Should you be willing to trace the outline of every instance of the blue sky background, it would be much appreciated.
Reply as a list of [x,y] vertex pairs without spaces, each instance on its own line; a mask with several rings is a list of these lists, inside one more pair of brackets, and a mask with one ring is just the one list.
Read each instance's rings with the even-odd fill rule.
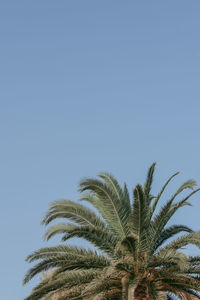
[[[129,1],[107,0],[72,0],[8,1],[0,3],[0,129],[1,133],[0,162],[0,196],[1,202],[0,217],[1,253],[0,257],[1,273],[1,299],[17,300],[26,297],[37,280],[22,288],[22,279],[29,266],[24,260],[28,253],[47,244],[41,240],[45,229],[40,224],[41,219],[47,209],[49,202],[61,198],[77,199],[77,187],[79,180],[86,176],[94,176],[101,171],[113,172],[120,181],[127,181],[129,188],[144,180],[147,169],[153,161],[158,161],[155,179],[154,190],[158,191],[165,179],[177,170],[182,172],[171,186],[170,193],[187,178],[195,178],[200,185],[200,60],[200,1],[170,0],[166,1],[156,0]],[[185,223],[199,230],[200,195],[193,198],[193,207],[181,211],[174,220],[177,223]],[[56,239],[48,243],[51,246],[57,243]]]

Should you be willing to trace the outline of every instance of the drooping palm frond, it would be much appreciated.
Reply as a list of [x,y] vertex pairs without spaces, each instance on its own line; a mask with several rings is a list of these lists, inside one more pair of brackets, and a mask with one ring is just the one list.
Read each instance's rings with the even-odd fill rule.
[[58,234],[63,234],[62,241],[65,241],[73,237],[78,237],[83,238],[87,240],[92,243],[101,250],[108,252],[112,252],[118,241],[115,236],[110,232],[108,230],[106,225],[94,212],[80,204],[78,204],[68,200],[60,200],[52,203],[48,212],[42,221],[43,224],[47,225],[55,219],[64,218],[75,223],[75,224],[58,223],[51,226],[45,231],[44,239],[49,239]]
[[160,234],[167,224],[172,217],[178,209],[182,207],[190,204],[190,203],[186,201],[193,195],[199,191],[200,189],[197,189],[195,190],[183,199],[176,203],[173,203],[175,199],[175,195],[177,195],[183,191],[183,189],[190,188],[192,188],[192,184],[187,186],[185,182],[185,184],[181,186],[181,187],[173,196],[161,209],[158,213],[153,219],[151,223],[151,227],[152,227],[154,232],[154,236],[152,236],[151,245],[153,245],[156,241],[158,238]]
[[196,231],[198,232],[191,232],[180,237],[166,245],[163,249],[160,249],[160,252],[170,249],[175,250],[177,250],[188,245],[193,245],[199,248],[200,248],[200,231]]
[[100,230],[86,226],[67,225],[67,229],[64,234],[62,238],[62,241],[66,241],[74,237],[84,238],[86,240],[91,243],[97,248],[109,254],[113,252],[116,246],[118,241],[114,235],[113,237],[113,234],[106,230]]
[[102,256],[93,251],[70,246],[59,246],[55,247],[51,247],[43,248],[35,252],[27,257],[27,262],[32,262],[36,260],[43,260],[35,265],[27,274],[24,279],[24,283],[26,283],[33,277],[37,274],[43,272],[41,271],[46,271],[53,268],[63,267],[67,270],[80,269],[103,268],[109,265],[108,259],[104,256]]
[[155,198],[152,206],[151,213],[153,214],[155,211],[157,204],[159,201],[162,195],[166,188],[173,178],[179,174],[179,172],[177,172],[171,176],[166,182],[159,193],[158,194]]
[[116,197],[120,203],[121,201],[121,203],[123,207],[125,203],[126,204],[127,214],[129,214],[131,209],[130,200],[128,190],[126,184],[124,184],[124,188],[122,188],[114,176],[111,174],[104,172],[105,173],[100,173],[98,176],[104,180],[105,182],[111,189],[116,196]]
[[49,210],[45,216],[42,221],[42,224],[48,225],[51,222],[56,219],[60,218],[64,218],[74,222],[80,225],[88,225],[95,228],[99,228],[104,229],[106,228],[106,224],[92,211],[88,208],[87,208],[82,205],[69,200],[61,200],[51,203]]
[[116,236],[120,238],[124,238],[128,232],[127,221],[130,213],[128,205],[120,200],[116,196],[116,194],[111,187],[107,184],[97,179],[90,178],[81,181],[80,186],[80,191],[82,192],[86,191],[90,191],[91,194],[95,196],[95,198],[85,199],[83,200],[89,201],[100,213],[108,225],[110,229]]
[[[51,203],[50,207],[42,222],[45,226],[56,220],[63,220],[47,228],[44,238],[47,240],[61,233],[61,240],[65,243],[72,238],[76,237],[84,239],[94,246],[94,251],[64,244],[54,247],[46,247],[34,252],[26,258],[28,262],[37,262],[26,274],[24,281],[25,284],[36,275],[45,271],[50,272],[50,275],[41,280],[26,300],[139,300],[147,299],[152,300],[195,300],[200,299],[200,256],[188,256],[183,252],[183,248],[188,245],[194,245],[200,248],[200,231],[196,232],[184,225],[174,225],[168,226],[168,223],[179,208],[190,204],[189,199],[200,190],[194,188],[196,184],[194,180],[189,180],[179,187],[169,200],[168,199],[158,212],[157,205],[169,183],[178,173],[173,174],[166,182],[157,196],[152,195],[151,190],[155,168],[155,163],[149,168],[144,185],[137,184],[133,190],[133,202],[131,201],[126,184],[122,187],[113,175],[106,173],[100,173],[97,179],[89,178],[81,181],[80,186],[81,195],[79,201],[86,201],[95,209],[89,208],[82,204],[68,200],[61,200]],[[187,189],[192,190],[186,197],[184,193],[183,199],[176,201],[177,196]]]
[[66,273],[62,273],[57,275],[57,277],[53,278],[50,277],[47,284],[42,284],[43,282],[35,288],[34,289],[30,295],[24,300],[36,300],[43,299],[44,296],[47,296],[51,298],[51,296],[55,294],[60,294],[62,298],[64,293],[65,300],[66,299],[72,299],[73,296],[81,296],[81,291],[85,287],[81,285],[85,285],[90,282],[97,276],[100,274],[99,270],[91,269],[87,269],[89,270],[73,270]]
[[189,232],[187,233],[193,232],[193,230],[187,226],[183,225],[173,225],[169,227],[162,230],[159,235],[157,239],[154,244],[153,249],[152,247],[152,252],[155,252],[159,247],[163,245],[163,243],[171,238],[175,235],[184,232]]

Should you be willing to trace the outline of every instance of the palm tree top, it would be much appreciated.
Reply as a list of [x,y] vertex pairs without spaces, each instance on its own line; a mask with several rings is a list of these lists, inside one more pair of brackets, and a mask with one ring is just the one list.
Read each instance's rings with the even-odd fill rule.
[[[61,200],[51,203],[49,209],[43,219],[41,224],[48,225],[53,221],[61,219],[63,221],[50,226],[43,237],[47,240],[58,234],[62,236],[62,244],[54,247],[47,247],[37,250],[27,257],[28,262],[40,261],[29,270],[24,279],[25,284],[38,273],[51,270],[51,276],[45,276],[25,300],[50,299],[56,296],[58,300],[67,299],[100,299],[132,300],[147,299],[174,299],[200,299],[200,256],[190,257],[184,253],[183,248],[190,244],[200,247],[200,232],[195,232],[186,225],[167,225],[178,209],[190,204],[190,197],[199,191],[194,180],[188,180],[181,185],[159,210],[157,206],[167,186],[178,173],[173,174],[166,182],[157,195],[152,195],[152,184],[156,164],[154,162],[149,169],[144,185],[138,184],[133,188],[132,198],[125,183],[122,187],[111,173],[100,173],[97,178],[87,178],[81,181],[79,187],[80,197],[78,202],[67,200]],[[74,237],[82,238],[94,245],[92,250],[68,245],[67,241]],[[186,190],[190,191],[187,195],[183,194],[182,198],[177,201],[177,196]],[[94,209],[86,207],[83,202],[89,203]]]

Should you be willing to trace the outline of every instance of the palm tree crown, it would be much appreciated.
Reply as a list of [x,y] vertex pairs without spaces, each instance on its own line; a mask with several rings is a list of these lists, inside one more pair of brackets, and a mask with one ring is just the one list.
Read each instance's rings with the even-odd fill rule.
[[[190,205],[189,198],[200,189],[193,189],[196,185],[195,180],[189,180],[182,184],[178,189],[158,212],[157,205],[165,189],[169,183],[178,173],[176,173],[169,178],[157,196],[150,194],[155,166],[155,162],[150,168],[144,185],[137,184],[133,190],[133,201],[131,201],[126,183],[122,188],[112,174],[104,173],[99,174],[98,179],[91,178],[83,180],[80,184],[81,197],[78,202],[63,200],[53,202],[50,207],[42,222],[46,225],[60,218],[68,222],[51,225],[44,234],[47,240],[58,234],[62,234],[63,243],[73,237],[83,238],[93,245],[94,250],[63,244],[53,247],[46,247],[36,251],[27,257],[28,262],[40,261],[29,270],[24,279],[25,284],[37,274],[46,271],[51,270],[50,276],[46,276],[33,290],[26,300],[48,299],[69,300],[75,299],[84,300],[95,300],[114,299],[118,300],[163,299],[200,299],[200,256],[188,256],[181,249],[190,244],[200,247],[200,232],[195,232],[187,226],[181,225],[167,226],[168,222],[177,210],[186,205]],[[176,197],[188,188],[192,191],[177,202]],[[90,209],[79,202],[85,201],[95,208]]]

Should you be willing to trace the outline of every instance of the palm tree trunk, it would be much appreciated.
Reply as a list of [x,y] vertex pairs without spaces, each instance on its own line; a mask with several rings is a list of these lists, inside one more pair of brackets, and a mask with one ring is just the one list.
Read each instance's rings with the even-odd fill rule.
[[137,286],[138,285],[131,285],[133,286],[129,286],[128,291],[128,300],[135,300],[135,290]]
[[122,300],[127,300],[128,292],[128,277],[126,276],[124,276],[121,281],[122,285]]
[[135,300],[138,298],[136,297],[135,296],[135,291],[138,285],[138,281],[137,279],[130,283],[130,276],[128,275],[129,276],[124,276],[121,281],[122,287],[122,300]]

